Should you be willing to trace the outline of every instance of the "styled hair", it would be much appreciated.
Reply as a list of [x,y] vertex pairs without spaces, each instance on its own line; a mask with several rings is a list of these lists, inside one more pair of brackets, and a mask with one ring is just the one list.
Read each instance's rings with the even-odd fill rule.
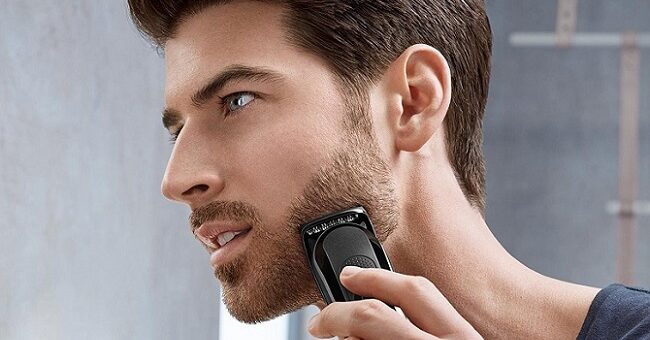
[[[256,0],[268,3],[277,3],[285,9],[283,24],[287,32],[287,39],[296,46],[324,59],[341,83],[353,93],[366,93],[370,85],[378,80],[389,66],[407,47],[420,43],[429,45],[439,50],[446,59],[451,70],[452,88],[451,104],[444,122],[445,128],[447,153],[459,184],[469,202],[485,214],[485,164],[482,148],[482,121],[488,93],[492,36],[483,0]],[[207,7],[231,2],[236,0],[128,0],[132,18],[139,30],[159,48],[164,48],[166,41],[174,37],[175,32],[180,23]]]

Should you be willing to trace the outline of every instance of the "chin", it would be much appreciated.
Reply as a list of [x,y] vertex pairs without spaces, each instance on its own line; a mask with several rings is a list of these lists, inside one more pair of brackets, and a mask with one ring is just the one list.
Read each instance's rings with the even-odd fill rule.
[[265,249],[258,249],[254,254],[246,254],[215,270],[215,276],[221,283],[222,288],[223,302],[232,316],[240,322],[252,324],[270,320],[314,303],[321,299],[320,293],[305,260],[300,256],[287,256],[287,254],[302,252],[301,246],[298,239],[290,243],[285,240],[281,241],[259,242],[272,246]]
[[274,319],[278,317],[298,310],[309,305],[317,303],[321,298],[313,292],[292,295],[276,294],[261,287],[254,291],[229,287],[223,287],[223,302],[230,314],[238,321],[249,324],[254,324]]

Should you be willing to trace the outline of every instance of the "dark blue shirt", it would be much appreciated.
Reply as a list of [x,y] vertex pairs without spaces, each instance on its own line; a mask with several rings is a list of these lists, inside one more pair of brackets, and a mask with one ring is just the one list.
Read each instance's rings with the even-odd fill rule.
[[635,339],[650,339],[650,292],[642,289],[628,287],[618,284],[613,284],[599,291],[590,307],[584,323],[577,339],[581,340],[604,339],[623,339],[628,340]]

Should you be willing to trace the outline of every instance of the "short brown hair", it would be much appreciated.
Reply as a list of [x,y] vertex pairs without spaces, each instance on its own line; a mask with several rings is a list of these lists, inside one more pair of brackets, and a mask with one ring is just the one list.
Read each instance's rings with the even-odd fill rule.
[[[325,60],[342,83],[355,88],[358,92],[378,80],[390,64],[409,46],[420,43],[427,44],[439,50],[449,63],[452,76],[452,100],[445,122],[448,156],[459,183],[469,202],[485,213],[485,165],[482,149],[482,120],[487,97],[490,71],[491,41],[491,31],[483,0],[257,0],[282,4],[286,10],[285,25],[288,31],[288,39],[297,46],[316,54]],[[163,47],[167,40],[172,38],[178,25],[185,19],[207,7],[231,2],[235,0],[129,0],[130,13],[139,30],[159,47]]]

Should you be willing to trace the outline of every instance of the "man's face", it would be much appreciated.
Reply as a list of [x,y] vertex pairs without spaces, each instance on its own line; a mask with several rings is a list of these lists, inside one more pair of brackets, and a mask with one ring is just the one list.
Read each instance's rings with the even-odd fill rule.
[[[167,120],[171,133],[181,128],[163,180],[163,193],[171,199],[187,203],[193,211],[191,218],[192,230],[212,254],[211,262],[222,285],[224,302],[233,316],[244,322],[263,321],[316,302],[321,299],[305,260],[299,232],[300,224],[334,211],[361,205],[367,209],[382,241],[394,228],[397,222],[396,205],[389,171],[371,137],[344,128],[344,121],[355,108],[347,105],[323,59],[288,45],[281,21],[282,10],[278,6],[255,2],[238,2],[206,9],[181,23],[175,36],[166,44],[166,107],[171,119]],[[227,229],[244,231],[222,247],[219,243],[218,233]]]

